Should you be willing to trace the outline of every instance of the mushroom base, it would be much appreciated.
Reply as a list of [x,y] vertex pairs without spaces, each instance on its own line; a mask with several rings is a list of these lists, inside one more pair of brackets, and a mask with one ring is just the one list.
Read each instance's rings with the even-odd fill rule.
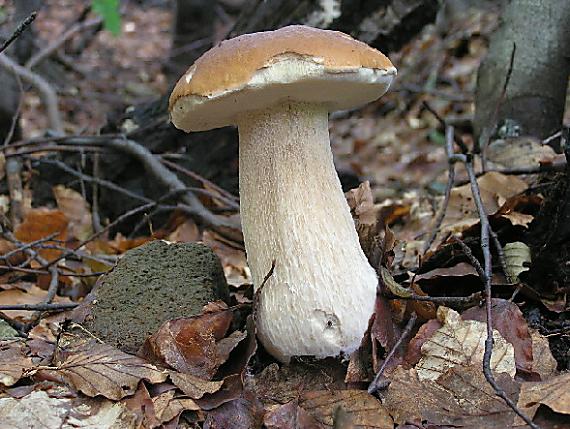
[[328,132],[328,114],[325,106],[286,101],[265,110],[245,113],[238,117],[240,141],[240,185],[241,217],[248,261],[257,290],[275,259],[275,270],[262,290],[258,310],[258,334],[265,348],[278,359],[285,362],[295,355],[333,356],[356,349],[360,343],[374,308],[378,278],[369,264],[359,244],[352,217],[334,167]]

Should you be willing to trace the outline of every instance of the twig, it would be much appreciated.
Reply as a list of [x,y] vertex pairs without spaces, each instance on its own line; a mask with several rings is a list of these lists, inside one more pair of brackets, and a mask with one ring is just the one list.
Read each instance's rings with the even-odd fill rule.
[[37,16],[37,11],[33,11],[26,19],[20,23],[10,37],[4,41],[0,48],[0,53],[7,49],[18,37],[30,26]]
[[25,65],[25,67],[31,69],[35,67],[44,60],[50,56],[61,46],[68,40],[78,33],[84,30],[96,27],[102,23],[102,18],[98,17],[87,21],[77,23],[65,31],[47,46],[39,51],[29,59]]
[[482,295],[479,291],[468,296],[454,297],[438,297],[418,295],[412,292],[409,296],[398,296],[388,293],[384,293],[384,296],[389,299],[406,300],[410,300],[427,302],[431,302],[437,304],[456,307],[457,306],[462,306],[475,305],[482,301]]
[[63,124],[58,107],[58,98],[56,92],[48,82],[41,76],[18,64],[4,54],[0,52],[0,66],[18,76],[24,81],[32,85],[39,93],[45,106],[50,127],[53,131],[59,134],[63,134]]
[[[433,109],[427,101],[423,101],[422,103],[425,108],[431,113],[432,113],[444,129],[447,129],[448,126],[444,119],[441,117],[435,109]],[[459,137],[454,134],[453,136],[453,140],[458,146],[463,154],[470,152],[465,144]]]
[[0,305],[0,311],[16,310],[25,311],[53,311],[71,309],[76,307],[80,304],[76,303],[40,303],[38,304],[18,304]]
[[[441,226],[446,214],[451,192],[453,186],[455,181],[455,164],[451,162],[448,162],[448,180],[446,186],[443,202],[429,237],[424,244],[423,253],[425,254],[429,249],[433,243]],[[446,151],[448,159],[451,159],[453,152],[453,135],[454,137],[453,127],[450,126],[446,128]]]
[[415,312],[413,312],[410,317],[403,331],[394,345],[386,357],[383,363],[375,377],[368,387],[368,393],[371,394],[375,393],[377,391],[387,387],[387,383],[382,383],[381,379],[385,370],[385,369],[397,350],[405,339],[408,337],[417,319],[417,316]]
[[277,260],[273,259],[269,270],[266,274],[262,282],[259,287],[255,292],[253,297],[252,312],[253,319],[255,324],[257,321],[257,312],[259,303],[261,296],[262,291],[266,284],[273,274],[275,269],[276,261]]
[[484,128],[479,139],[479,144],[478,144],[481,156],[481,165],[483,173],[487,170],[486,150],[489,144],[491,137],[497,126],[497,120],[500,108],[505,98],[508,85],[509,84],[513,69],[516,50],[516,43],[513,42],[509,64],[501,92],[494,109],[490,123],[491,125]]
[[[148,173],[150,173],[171,191],[178,191],[186,188],[183,182],[172,172],[165,167],[156,156],[143,146],[131,140],[125,139],[114,139],[106,142],[105,146],[108,146],[132,156],[142,163]],[[224,234],[228,234],[229,230],[239,230],[239,226],[230,219],[216,216],[206,208],[194,194],[190,192],[186,192],[182,197],[184,204],[180,206],[189,214],[204,224],[208,225],[215,229],[221,229],[220,233]]]
[[12,319],[5,314],[1,312],[0,313],[0,320],[4,320],[8,325],[17,331],[20,335],[24,335],[25,331],[26,324],[23,323],[16,320]]
[[503,274],[507,274],[507,266],[504,251],[497,234],[490,226],[489,228],[489,232],[495,248]]
[[492,305],[492,292],[491,285],[492,263],[489,240],[489,235],[490,228],[487,215],[482,200],[472,162],[472,157],[467,157],[465,165],[471,185],[471,189],[476,207],[478,211],[481,225],[480,241],[484,257],[484,276],[482,279],[484,283],[486,312],[487,320],[487,336],[485,342],[485,349],[483,359],[483,372],[487,381],[493,388],[497,396],[501,397],[510,408],[532,428],[536,429],[540,429],[530,418],[523,413],[498,384],[495,379],[491,369],[491,359],[494,341],[493,336]]
[[486,274],[478,259],[474,256],[470,248],[457,236],[452,236],[453,240],[461,246],[463,252],[477,272],[480,278],[483,279],[485,278]]

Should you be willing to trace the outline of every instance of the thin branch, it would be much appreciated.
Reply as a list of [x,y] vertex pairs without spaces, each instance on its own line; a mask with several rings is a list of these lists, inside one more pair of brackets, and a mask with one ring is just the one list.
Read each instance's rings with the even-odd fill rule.
[[76,307],[80,304],[76,303],[40,303],[38,304],[18,304],[0,305],[0,311],[16,310],[25,311],[54,311],[71,309]]
[[397,341],[386,357],[383,363],[375,377],[368,387],[368,393],[371,394],[375,393],[377,391],[387,387],[387,383],[383,383],[381,379],[387,365],[393,357],[395,353],[405,339],[409,336],[414,325],[417,319],[417,316],[415,312],[413,312],[410,317],[403,331],[399,337]]
[[[425,254],[429,249],[433,243],[440,229],[448,207],[450,196],[455,180],[455,164],[451,162],[448,162],[448,180],[446,186],[443,202],[429,237],[424,244],[423,253]],[[446,151],[448,159],[450,160],[453,153],[453,140],[454,136],[453,127],[450,126],[446,128]]]
[[4,41],[0,48],[0,53],[7,49],[18,37],[30,26],[37,16],[37,12],[34,11],[26,18],[20,23],[10,37]]
[[[448,126],[444,119],[440,116],[438,112],[434,109],[431,106],[427,101],[423,101],[422,103],[425,108],[431,113],[432,113],[444,129],[447,129]],[[458,136],[454,134],[453,139],[454,141],[460,149],[463,154],[469,153],[469,151],[466,145]]]
[[20,65],[4,54],[0,52],[0,66],[1,66],[10,72],[18,76],[24,81],[32,85],[38,92],[45,106],[50,127],[53,131],[59,134],[63,134],[63,124],[58,106],[58,98],[56,92],[48,82],[41,76]]
[[29,59],[25,65],[25,67],[31,69],[35,67],[44,60],[50,56],[61,46],[68,40],[70,39],[78,33],[87,29],[94,28],[102,23],[102,18],[98,17],[87,21],[77,23],[65,31],[47,46],[39,51]]

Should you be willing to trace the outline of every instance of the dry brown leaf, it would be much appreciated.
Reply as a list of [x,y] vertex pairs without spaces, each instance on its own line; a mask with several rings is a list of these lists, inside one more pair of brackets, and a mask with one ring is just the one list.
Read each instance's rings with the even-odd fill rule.
[[488,147],[486,153],[487,160],[490,168],[510,168],[537,167],[540,162],[545,162],[552,161],[557,153],[549,146],[543,144],[539,139],[529,136],[510,138],[503,140],[502,139],[493,141]]
[[209,412],[203,426],[204,429],[256,429],[261,428],[264,412],[262,405],[257,398],[246,392],[243,397],[224,403],[215,409]]
[[51,378],[68,382],[76,389],[92,397],[100,395],[113,400],[117,400],[134,393],[139,382],[143,379],[153,384],[165,381],[167,377],[167,372],[158,368],[138,357],[127,354],[111,346],[90,341],[63,350],[56,363],[56,369],[43,369],[38,372],[38,377]]
[[44,428],[74,429],[83,427],[88,428],[107,428],[140,429],[137,416],[128,410],[124,403],[116,403],[103,399],[88,399],[82,398],[73,400],[68,398],[53,398],[43,391],[35,391],[20,399],[8,398],[0,399],[0,424],[3,428],[18,429]]
[[415,281],[418,282],[422,280],[430,280],[435,278],[444,277],[459,277],[471,275],[474,276],[478,276],[477,272],[473,266],[465,262],[461,262],[451,267],[438,268],[416,276],[414,278]]
[[551,377],[557,374],[557,362],[551,352],[549,343],[547,338],[540,334],[536,329],[529,329],[532,341],[532,352],[533,354],[532,371],[540,375],[542,381],[547,380]]
[[[43,302],[47,294],[47,291],[40,288],[34,285],[33,285],[25,291],[18,289],[13,289],[0,291],[0,305],[27,304],[37,304]],[[17,318],[25,320],[33,316],[30,311],[18,310],[7,310],[3,312],[10,318]],[[71,301],[69,298],[56,296],[53,301],[57,303],[70,303]]]
[[[459,233],[479,222],[479,216],[474,202],[470,184],[466,184],[452,189],[448,207],[442,226],[440,236],[446,235],[450,232]],[[482,200],[488,214],[496,213],[507,199],[522,192],[528,188],[528,185],[520,179],[514,176],[508,176],[495,172],[488,172],[477,179]]]
[[243,284],[248,284],[252,283],[251,273],[246,261],[245,251],[234,244],[215,233],[207,230],[203,232],[203,236],[202,241],[215,252],[221,261],[228,284],[232,286],[239,286]]
[[176,418],[178,418],[183,411],[196,411],[201,409],[192,399],[186,398],[175,398],[175,390],[170,390],[163,393],[152,399],[155,415],[161,423],[169,422]]
[[68,230],[75,239],[82,240],[87,239],[93,232],[93,225],[90,207],[88,203],[81,194],[74,190],[61,185],[58,185],[52,188],[58,207],[64,214],[69,221]]
[[[18,226],[14,232],[15,237],[19,240],[26,243],[36,241],[56,233],[55,239],[65,241],[67,236],[68,220],[62,211],[43,208],[29,210],[23,222]],[[61,255],[61,251],[54,249],[40,249],[39,254],[49,261],[55,259]],[[48,244],[57,245],[57,243],[52,241],[48,241],[43,244]]]
[[[533,345],[527,323],[522,313],[516,304],[507,300],[497,298],[493,298],[491,310],[493,328],[497,330],[504,339],[513,346],[514,350],[516,367],[518,371],[525,373],[531,373],[533,365]],[[473,307],[463,312],[461,316],[463,320],[473,320],[485,323],[487,319],[485,307]]]
[[35,366],[33,363],[31,358],[27,356],[25,345],[20,341],[0,341],[0,384],[6,386],[12,386],[23,376],[25,371],[31,369]]
[[188,373],[185,374],[173,371],[169,371],[170,378],[174,384],[184,392],[184,394],[193,399],[198,399],[203,397],[207,393],[216,393],[222,386],[224,381],[211,381],[200,378]]
[[173,242],[192,242],[199,241],[201,237],[199,229],[194,221],[189,219],[183,223],[178,226],[173,232],[168,235],[167,240]]
[[[396,422],[402,424],[408,421],[427,421],[436,426],[445,425],[467,429],[500,429],[511,428],[515,415],[502,399],[496,396],[492,388],[485,379],[481,368],[457,366],[449,369],[435,381],[429,380],[420,381],[417,373],[414,368],[407,370],[399,367],[390,376],[390,383],[385,398],[385,406]],[[519,387],[506,373],[497,374],[496,380],[510,398],[516,402],[518,395]]]
[[554,411],[563,414],[570,415],[570,373],[564,373],[546,381],[536,382],[526,382],[522,384],[519,398],[518,405],[530,415],[534,415],[539,405],[545,405]]
[[204,379],[211,379],[218,367],[222,364],[217,344],[225,335],[229,327],[233,317],[231,309],[214,313],[208,313],[193,317],[176,319],[165,322],[156,333],[147,339],[141,349],[140,354],[151,361],[168,365],[179,372],[188,373]]
[[[421,346],[422,357],[416,366],[417,373],[420,380],[436,380],[449,369],[457,365],[481,368],[484,351],[484,345],[486,337],[486,324],[472,320],[462,320],[458,313],[448,308],[441,306],[437,311],[438,319],[443,325]],[[491,369],[496,373],[506,373],[513,377],[516,371],[513,346],[504,339],[497,330],[493,330],[494,345],[491,360]]]
[[306,411],[298,405],[298,401],[292,401],[268,411],[264,417],[264,426],[268,429],[323,429],[326,427],[320,423]]
[[309,413],[319,422],[330,427],[333,425],[334,417],[337,409],[341,407],[356,427],[364,429],[393,429],[393,421],[386,409],[380,401],[373,396],[362,390],[324,390],[322,391],[311,391],[302,394],[299,405]]

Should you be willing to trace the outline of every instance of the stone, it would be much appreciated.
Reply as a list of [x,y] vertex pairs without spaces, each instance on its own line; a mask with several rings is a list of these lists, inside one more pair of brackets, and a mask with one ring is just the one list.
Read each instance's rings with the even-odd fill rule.
[[88,298],[92,308],[84,323],[85,327],[100,339],[126,352],[135,353],[148,336],[156,332],[163,322],[180,317],[188,317],[202,313],[203,305],[216,300],[229,300],[229,292],[220,261],[210,248],[200,243],[170,243],[158,240],[150,242],[126,252],[111,272],[102,276]]

